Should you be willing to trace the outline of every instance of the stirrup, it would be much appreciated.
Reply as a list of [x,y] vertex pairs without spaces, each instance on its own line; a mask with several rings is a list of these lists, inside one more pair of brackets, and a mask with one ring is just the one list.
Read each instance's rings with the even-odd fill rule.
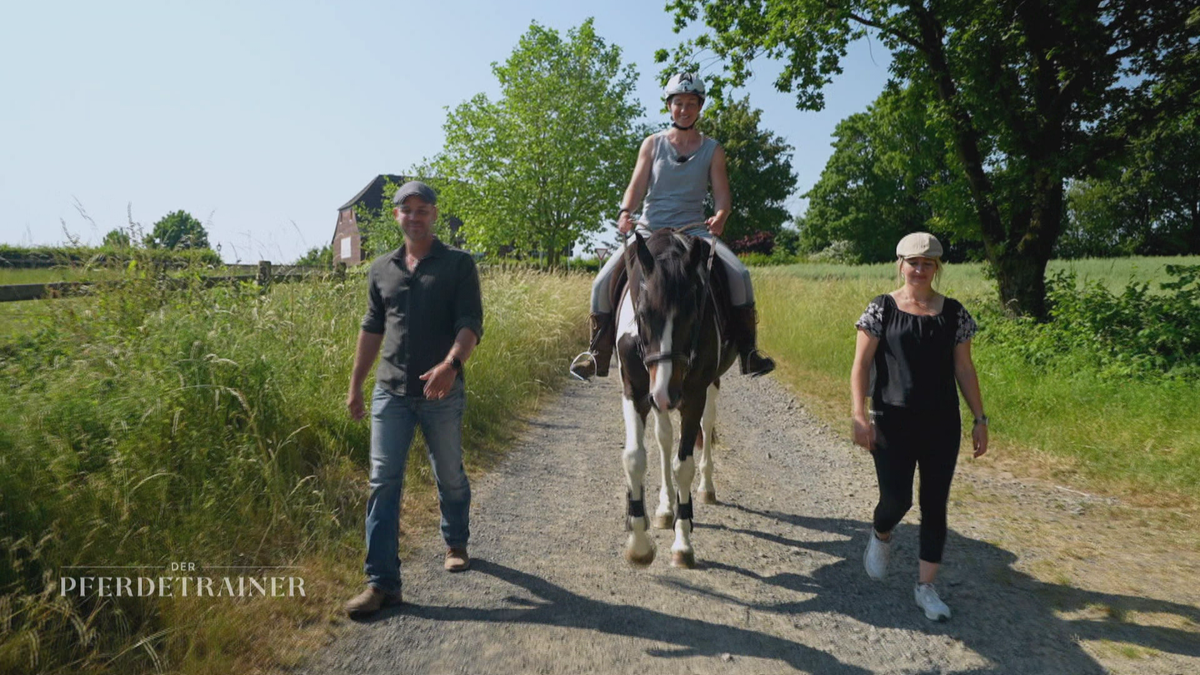
[[[740,359],[742,367],[742,374],[754,377],[759,377],[767,374],[773,371],[776,366],[775,362],[772,358],[767,356],[757,349],[754,349]],[[750,370],[751,361],[756,359],[758,360],[758,369]]]
[[588,382],[590,381],[590,376],[586,377],[576,372],[577,365],[585,368],[590,358],[592,365],[592,376],[596,371],[596,357],[589,351],[584,351],[575,357],[572,361],[569,367],[569,373],[578,380]]

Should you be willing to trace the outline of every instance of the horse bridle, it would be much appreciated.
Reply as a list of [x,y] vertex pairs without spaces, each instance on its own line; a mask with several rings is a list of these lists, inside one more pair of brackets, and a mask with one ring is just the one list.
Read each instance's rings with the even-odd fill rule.
[[[703,326],[704,306],[709,299],[709,288],[711,284],[711,272],[716,249],[715,241],[709,241],[710,250],[701,280],[697,317],[692,327],[689,350],[686,356],[685,366],[690,369],[695,359]],[[663,352],[645,353],[639,328],[638,335],[638,349],[642,354],[642,361],[647,365],[664,361],[683,361],[683,355],[672,352]],[[626,232],[624,252],[627,279],[633,280],[629,259],[628,233]],[[638,312],[631,283],[630,291],[630,302],[636,319]]]

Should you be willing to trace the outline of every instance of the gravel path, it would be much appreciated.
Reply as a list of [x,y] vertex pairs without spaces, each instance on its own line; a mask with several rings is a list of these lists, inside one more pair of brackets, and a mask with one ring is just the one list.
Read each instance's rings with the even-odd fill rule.
[[[633,569],[623,559],[624,480],[620,457],[624,434],[615,379],[570,384],[555,404],[546,406],[505,461],[489,475],[474,480],[472,571],[454,576],[441,570],[442,546],[435,538],[403,566],[405,605],[385,611],[369,622],[353,624],[304,668],[304,673],[774,673],[794,671],[817,673],[1200,673],[1200,642],[1192,629],[1200,625],[1196,597],[1163,599],[1124,597],[1039,581],[1014,565],[1018,555],[987,541],[988,521],[951,508],[951,528],[939,588],[956,615],[945,624],[929,623],[913,604],[912,585],[916,575],[916,513],[898,528],[892,568],[886,581],[872,583],[863,572],[861,558],[875,493],[873,471],[867,457],[808,415],[784,388],[770,378],[726,377],[719,408],[715,482],[720,505],[696,505],[696,570],[669,568],[671,532],[652,531],[659,554],[649,569]],[[1172,617],[1171,627],[1151,627],[1088,615],[1085,609],[1119,601],[1135,611]],[[1107,640],[1152,648],[1154,657],[1100,656],[1088,645]],[[648,445],[647,512],[657,504],[657,451]]]

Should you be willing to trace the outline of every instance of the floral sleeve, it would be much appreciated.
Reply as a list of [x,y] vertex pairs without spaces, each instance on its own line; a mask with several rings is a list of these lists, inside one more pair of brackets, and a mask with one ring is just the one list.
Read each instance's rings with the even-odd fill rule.
[[855,324],[857,328],[876,338],[882,338],[884,334],[884,325],[883,320],[884,308],[881,298],[877,297],[870,302],[861,316]]
[[955,344],[961,344],[971,339],[978,331],[978,327],[976,322],[964,306],[960,304],[958,310],[958,322]]

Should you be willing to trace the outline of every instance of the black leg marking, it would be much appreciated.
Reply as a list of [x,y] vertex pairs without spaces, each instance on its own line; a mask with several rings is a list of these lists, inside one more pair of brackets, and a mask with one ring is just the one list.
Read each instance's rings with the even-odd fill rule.
[[681,497],[679,498],[677,520],[693,520],[693,509],[689,494],[689,500],[687,503],[683,503]]
[[630,518],[645,517],[644,500],[644,487],[638,500],[633,500],[631,491],[627,491],[628,510],[627,513]]

